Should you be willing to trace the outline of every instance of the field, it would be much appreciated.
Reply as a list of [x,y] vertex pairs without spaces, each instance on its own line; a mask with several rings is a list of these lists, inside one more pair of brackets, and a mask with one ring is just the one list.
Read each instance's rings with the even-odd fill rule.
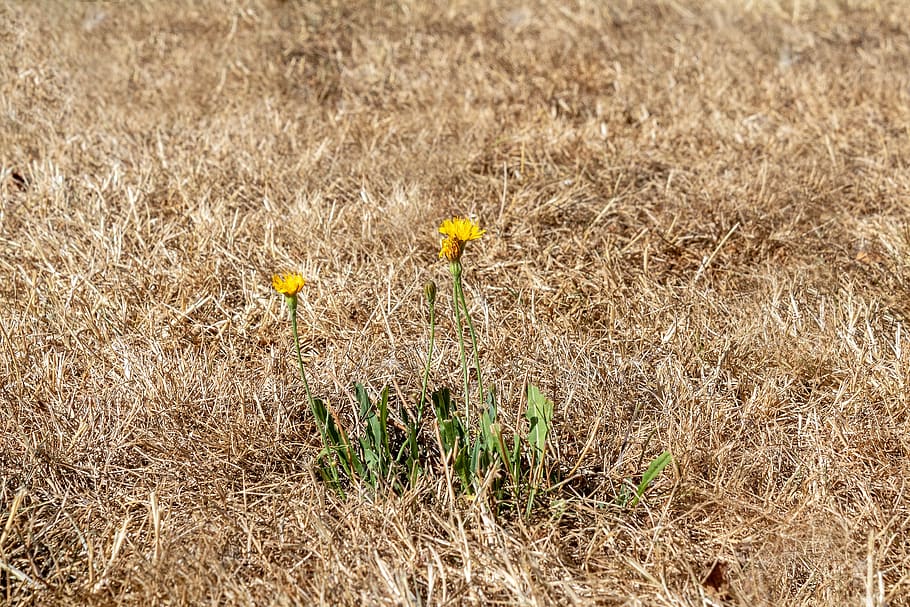
[[[116,3],[0,0],[0,605],[801,605],[910,606],[910,237],[910,4],[900,0],[619,0],[606,2],[169,0]],[[488,232],[464,252],[466,299],[479,333],[481,367],[499,397],[507,430],[522,432],[525,387],[534,383],[555,402],[548,484],[530,515],[496,508],[486,495],[454,494],[439,467],[402,493],[351,483],[344,500],[313,471],[321,445],[300,377],[283,299],[271,286],[273,272],[300,271],[307,279],[298,310],[304,360],[311,385],[353,432],[358,422],[351,384],[363,381],[374,396],[387,384],[397,407],[417,401],[428,353],[425,281],[439,285],[437,335],[430,384],[462,393],[448,266],[438,258],[442,219],[472,216]],[[674,458],[635,508],[617,498],[664,449]]]

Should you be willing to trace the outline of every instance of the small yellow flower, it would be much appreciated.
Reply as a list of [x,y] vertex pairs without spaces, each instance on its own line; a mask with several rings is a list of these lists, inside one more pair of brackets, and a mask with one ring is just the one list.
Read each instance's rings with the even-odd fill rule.
[[272,280],[272,284],[275,290],[289,298],[294,297],[302,290],[305,284],[304,278],[299,273],[289,273],[282,275],[273,275]]
[[478,225],[468,218],[460,218],[456,217],[443,221],[439,229],[440,233],[463,242],[479,239],[485,234],[486,230],[482,230]]
[[454,262],[459,261],[464,249],[464,244],[469,241],[479,239],[485,234],[486,230],[482,230],[478,225],[468,218],[456,218],[447,219],[440,224],[439,232],[447,237],[442,239],[439,257]]

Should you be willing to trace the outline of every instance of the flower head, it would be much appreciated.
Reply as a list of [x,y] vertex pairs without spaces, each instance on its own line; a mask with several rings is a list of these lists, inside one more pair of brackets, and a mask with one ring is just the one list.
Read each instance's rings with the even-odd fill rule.
[[304,278],[298,273],[289,273],[282,275],[273,275],[272,280],[272,284],[275,290],[289,298],[295,297],[303,288],[305,284]]
[[484,235],[486,230],[482,230],[478,225],[468,218],[464,218],[454,217],[456,218],[447,219],[440,224],[439,233],[460,241],[465,242],[478,239]]
[[436,300],[437,288],[435,282],[431,280],[425,283],[424,288],[424,293],[427,300],[430,305],[434,304]]
[[484,235],[486,230],[481,229],[478,225],[468,218],[461,218],[457,217],[444,220],[439,228],[439,232],[446,237],[442,239],[439,257],[457,263],[460,259],[464,249],[464,244],[469,241],[479,239]]

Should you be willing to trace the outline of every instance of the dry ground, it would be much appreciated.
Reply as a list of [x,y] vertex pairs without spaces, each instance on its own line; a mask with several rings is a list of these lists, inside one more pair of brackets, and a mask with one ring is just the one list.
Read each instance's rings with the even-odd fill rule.
[[[204,0],[97,3],[0,0],[0,603],[29,605],[550,604],[659,605],[910,605],[910,439],[908,315],[910,168],[910,3],[837,0],[486,2]],[[555,469],[579,471],[528,520],[492,516],[482,505],[449,501],[437,475],[409,495],[340,500],[311,477],[318,442],[295,370],[283,301],[268,285],[272,270],[301,269],[311,280],[301,306],[305,353],[314,385],[349,422],[355,410],[346,389],[356,379],[414,401],[427,349],[421,285],[430,276],[447,285],[445,267],[436,260],[438,221],[470,212],[490,231],[466,256],[468,296],[482,332],[482,359],[515,424],[525,382],[537,383],[557,402]],[[677,459],[639,508],[629,511],[613,504],[616,488],[666,447]],[[434,384],[459,386],[450,321],[442,322]]]

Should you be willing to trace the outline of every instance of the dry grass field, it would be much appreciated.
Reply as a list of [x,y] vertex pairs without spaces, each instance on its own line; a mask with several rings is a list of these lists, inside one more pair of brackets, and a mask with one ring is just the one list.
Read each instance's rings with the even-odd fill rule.
[[[148,0],[121,3],[0,0],[0,605],[805,605],[910,606],[910,3],[899,0],[400,1]],[[397,403],[416,402],[427,355],[426,279],[441,285],[431,385],[460,388],[447,266],[437,258],[440,220],[469,214],[488,231],[465,255],[466,296],[480,334],[482,369],[501,397],[505,427],[521,429],[524,386],[536,383],[556,403],[551,472],[562,484],[545,493],[530,516],[495,512],[486,500],[452,496],[439,469],[401,495],[354,486],[344,501],[313,474],[319,440],[299,377],[284,302],[271,286],[272,272],[297,270],[308,278],[299,309],[304,355],[313,391],[329,400],[344,424],[357,425],[351,382],[363,381],[374,394],[388,384]],[[615,496],[666,448],[675,459],[635,508],[620,506]]]

